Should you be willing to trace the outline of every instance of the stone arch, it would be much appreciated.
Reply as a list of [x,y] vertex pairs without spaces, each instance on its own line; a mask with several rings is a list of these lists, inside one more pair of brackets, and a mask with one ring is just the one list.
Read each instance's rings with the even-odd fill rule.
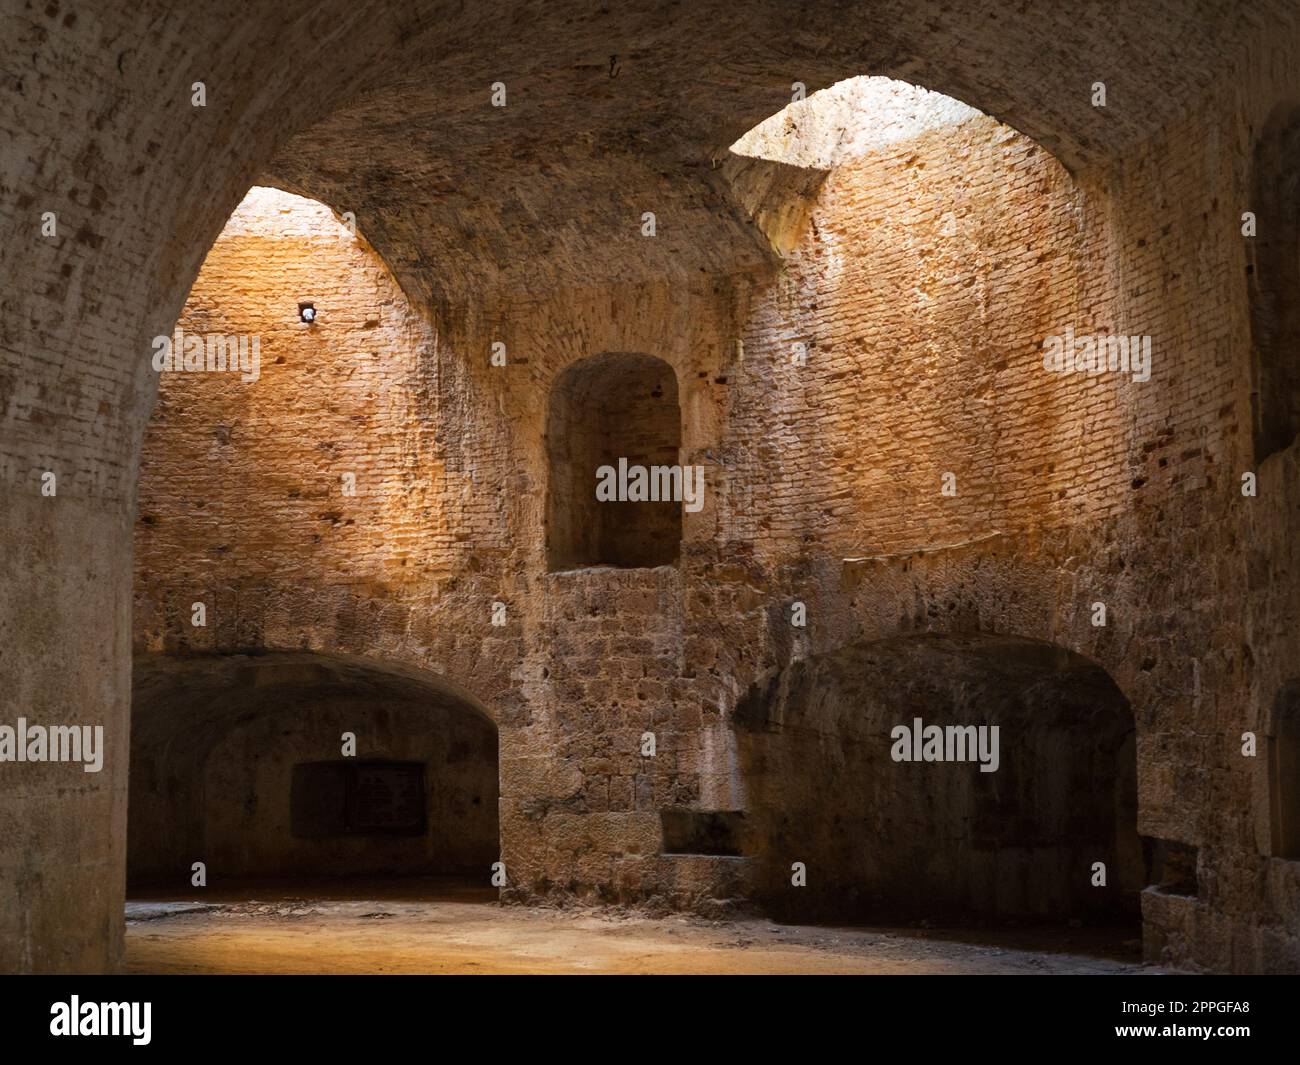
[[[413,590],[426,593],[431,572],[456,573],[463,563],[448,529],[457,523],[444,439],[465,436],[443,408],[432,326],[408,304],[386,261],[329,206],[275,188],[258,187],[241,202],[205,259],[173,337],[260,333],[261,375],[250,383],[238,373],[176,373],[165,380],[145,438],[136,535],[134,776],[129,801],[129,877],[134,884],[188,867],[181,849],[202,850],[214,876],[268,875],[282,869],[323,873],[475,873],[482,880],[499,853],[496,712],[508,702],[505,655],[483,670],[473,637],[458,641],[441,616],[475,612],[488,631],[490,598],[413,610]],[[362,774],[417,777],[424,831],[385,839],[350,822],[305,829],[297,823],[299,784],[334,790],[321,801],[357,796]],[[350,715],[375,734],[354,759],[341,758],[337,737]],[[176,736],[165,712],[177,704],[205,708],[207,716]],[[492,713],[456,681],[467,679],[494,698]],[[265,704],[267,691],[283,692],[283,714]],[[244,806],[219,801],[233,792],[247,796]],[[309,321],[298,313],[306,300],[319,313]]]
[[[174,358],[159,360],[159,398],[144,436],[135,531],[135,645],[152,650],[222,650],[328,644],[277,630],[289,617],[273,605],[305,582],[339,596],[362,589],[384,600],[411,582],[412,560],[452,569],[446,527],[455,521],[439,430],[450,420],[436,393],[437,376],[426,368],[434,339],[428,324],[411,308],[381,257],[324,204],[261,186],[244,199],[211,249],[174,330],[158,339]],[[379,542],[368,532],[377,523],[407,526],[405,534]],[[217,356],[238,343],[242,363],[225,369]],[[191,625],[189,615],[197,599],[211,615],[204,626]],[[299,313],[305,302],[318,313],[310,322]],[[195,344],[198,366],[189,365]]]
[[573,362],[556,377],[550,391],[546,429],[547,471],[546,545],[548,568],[553,571],[604,565],[627,569],[675,563],[681,552],[683,496],[691,488],[682,481],[687,472],[681,467],[682,421],[676,372],[669,363],[655,356],[636,353],[606,353]]
[[[1139,891],[1145,884],[1145,861],[1137,830],[1136,756],[1133,711],[1102,667],[1060,646],[1020,637],[929,633],[853,644],[799,661],[751,687],[733,713],[747,793],[745,853],[759,855],[754,873],[759,895],[773,911],[794,920],[918,917],[975,920],[1137,920]],[[798,860],[807,868],[807,887],[792,888],[789,867]],[[1106,885],[1094,887],[1095,863],[1105,864]]]
[[[128,883],[186,885],[192,861],[205,861],[210,884],[252,876],[471,875],[482,881],[499,854],[497,727],[484,705],[445,677],[406,665],[350,655],[286,651],[252,655],[140,655],[135,664],[128,840]],[[343,754],[343,732],[355,736],[355,754]]]

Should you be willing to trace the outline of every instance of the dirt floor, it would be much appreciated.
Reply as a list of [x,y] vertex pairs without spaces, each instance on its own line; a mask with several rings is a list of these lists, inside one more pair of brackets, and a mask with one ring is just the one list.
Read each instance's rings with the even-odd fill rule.
[[246,884],[182,895],[164,892],[135,897],[127,906],[127,971],[136,973],[645,974],[1048,974],[1063,973],[1112,974],[1142,971],[1134,941],[1115,931],[1071,928],[1054,929],[947,930],[936,928],[835,928],[782,925],[757,917],[715,922],[681,915],[657,919],[606,912],[504,907],[494,903],[494,893],[445,882],[286,885]]

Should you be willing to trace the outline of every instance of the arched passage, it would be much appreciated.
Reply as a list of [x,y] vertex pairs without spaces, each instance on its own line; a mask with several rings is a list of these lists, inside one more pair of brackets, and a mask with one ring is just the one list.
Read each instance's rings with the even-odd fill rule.
[[445,528],[455,518],[436,434],[445,424],[432,328],[409,305],[384,262],[347,220],[320,203],[265,186],[247,195],[209,253],[175,330],[155,344],[160,398],[145,436],[136,537],[135,649],[128,880],[134,886],[187,884],[193,862],[204,862],[210,883],[269,876],[467,875],[485,889],[498,848],[497,728],[474,701],[439,676],[375,661],[276,648],[344,648],[370,656],[406,631],[411,584],[454,568]]
[[[857,644],[801,661],[751,689],[734,712],[748,800],[747,852],[757,856],[763,893],[774,911],[800,919],[882,920],[899,917],[939,920],[1138,920],[1137,892],[1145,885],[1144,861],[1136,827],[1136,763],[1133,716],[1128,702],[1102,668],[1074,653],[1043,642],[1004,636],[926,634]],[[791,864],[805,863],[807,887],[791,888]],[[1104,884],[1098,884],[1096,862],[1105,866]]]
[[[211,249],[174,330],[154,340],[159,398],[144,436],[135,537],[134,645],[141,650],[254,650],[270,646],[339,646],[331,618],[313,618],[292,600],[308,585],[320,602],[349,595],[392,600],[429,572],[453,570],[447,526],[457,518],[438,433],[447,424],[432,328],[408,303],[386,264],[360,233],[323,204],[271,188],[251,189]],[[196,602],[205,608],[201,624],[193,617]],[[218,357],[239,351],[241,362]]]
[[459,876],[485,887],[491,864],[499,858],[497,727],[479,706],[446,682],[410,669],[346,657],[300,652],[253,655],[140,656],[135,665],[128,842],[128,887],[190,888],[193,862],[204,862],[209,887],[251,878]]

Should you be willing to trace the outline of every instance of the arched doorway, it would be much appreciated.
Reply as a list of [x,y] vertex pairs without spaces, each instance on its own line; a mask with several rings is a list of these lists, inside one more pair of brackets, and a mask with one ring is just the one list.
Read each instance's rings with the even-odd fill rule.
[[452,876],[487,888],[490,868],[499,855],[497,726],[472,700],[439,678],[394,665],[302,651],[254,655],[138,656],[135,667],[128,844],[128,888],[172,892],[178,888],[195,898],[195,862],[202,862],[206,888],[217,889],[258,879],[300,880]]
[[349,221],[321,203],[266,186],[247,195],[209,253],[173,334],[155,340],[160,399],[145,435],[137,523],[128,881],[132,888],[192,886],[198,861],[210,888],[253,878],[467,876],[491,898],[491,864],[499,858],[497,730],[481,705],[441,675],[397,665],[408,623],[410,598],[432,572],[453,572],[442,453],[433,441],[445,422],[431,360],[432,328],[409,304],[385,263]]
[[[1046,921],[1138,922],[1138,891],[1145,885],[1144,862],[1136,825],[1136,764],[1133,714],[1124,696],[1100,666],[1059,646],[1013,636],[926,634],[855,644],[796,663],[751,689],[734,712],[749,803],[746,850],[759,861],[763,897],[774,911],[791,920],[883,921],[900,918],[965,922]],[[792,887],[790,868],[797,861],[806,867],[806,887]]]

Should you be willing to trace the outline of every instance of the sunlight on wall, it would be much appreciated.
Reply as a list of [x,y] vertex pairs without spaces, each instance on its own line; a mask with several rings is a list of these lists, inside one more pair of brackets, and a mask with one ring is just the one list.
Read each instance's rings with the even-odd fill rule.
[[980,112],[952,98],[889,78],[861,76],[845,80],[791,104],[749,131],[730,147],[736,154],[804,167],[830,169],[844,161],[864,156],[888,145],[943,126],[955,126],[980,116]]

